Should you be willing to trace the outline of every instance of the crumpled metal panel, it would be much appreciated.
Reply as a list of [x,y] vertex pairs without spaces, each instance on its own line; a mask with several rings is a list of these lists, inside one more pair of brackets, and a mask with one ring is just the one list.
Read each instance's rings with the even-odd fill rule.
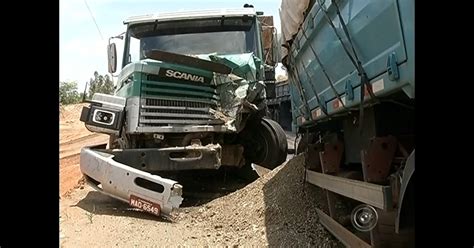
[[229,130],[238,132],[244,128],[247,115],[242,115],[244,114],[262,110],[266,104],[265,99],[266,97],[264,81],[257,81],[257,71],[263,66],[261,60],[252,53],[245,53],[243,54],[221,55],[214,54],[198,55],[199,58],[206,59],[223,64],[231,68],[231,73],[226,75],[224,74],[215,73],[213,82],[217,85],[217,91],[220,98],[220,108],[210,111],[215,117],[224,121],[227,128]]
[[[306,12],[310,2],[309,0],[281,0],[280,15],[282,38],[282,45],[288,45],[288,41],[292,40],[294,35],[296,35],[300,26],[304,20],[304,13]],[[283,58],[287,56],[288,50],[283,46],[281,53],[281,57]]]

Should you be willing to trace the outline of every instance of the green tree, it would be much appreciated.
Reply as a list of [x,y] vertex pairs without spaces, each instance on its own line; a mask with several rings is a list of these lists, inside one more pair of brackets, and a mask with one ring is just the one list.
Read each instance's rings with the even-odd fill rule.
[[94,78],[91,78],[89,82],[89,97],[92,97],[94,93],[97,93],[112,94],[114,90],[114,86],[113,82],[109,76],[110,75],[101,76],[96,70],[94,73]]
[[77,82],[60,82],[59,91],[59,100],[62,105],[69,104],[79,103],[81,100],[80,95],[77,90]]

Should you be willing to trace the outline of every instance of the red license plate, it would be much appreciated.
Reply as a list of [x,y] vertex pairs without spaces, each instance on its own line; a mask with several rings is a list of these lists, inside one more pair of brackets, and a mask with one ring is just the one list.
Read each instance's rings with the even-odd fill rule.
[[130,195],[129,204],[133,207],[134,207],[138,208],[155,215],[160,216],[161,209],[159,204],[146,200],[134,195]]

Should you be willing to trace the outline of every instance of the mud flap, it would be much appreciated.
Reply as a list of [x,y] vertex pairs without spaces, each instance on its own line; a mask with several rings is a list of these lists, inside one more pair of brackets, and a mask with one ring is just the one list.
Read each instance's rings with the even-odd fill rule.
[[153,214],[160,215],[169,216],[173,209],[178,209],[182,201],[182,187],[178,182],[145,172],[120,163],[113,160],[114,155],[94,150],[95,147],[86,147],[81,149],[80,160],[80,167],[81,171],[85,176],[87,183],[97,190],[116,199],[129,203],[132,207],[136,207]]

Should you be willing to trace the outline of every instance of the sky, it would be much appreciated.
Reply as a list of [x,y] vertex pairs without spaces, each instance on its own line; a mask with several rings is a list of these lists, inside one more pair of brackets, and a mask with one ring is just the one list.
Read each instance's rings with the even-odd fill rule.
[[[281,0],[250,0],[246,1],[234,0],[173,0],[60,0],[60,81],[77,81],[80,93],[84,89],[86,82],[93,77],[94,70],[103,75],[107,74],[107,57],[106,48],[109,37],[117,35],[125,31],[126,27],[122,22],[131,16],[163,12],[208,9],[225,8],[241,8],[246,3],[252,4],[259,11],[263,11],[265,15],[272,15],[274,19],[274,24],[280,33],[279,9],[281,4]],[[120,54],[120,45],[117,41],[117,53]]]

